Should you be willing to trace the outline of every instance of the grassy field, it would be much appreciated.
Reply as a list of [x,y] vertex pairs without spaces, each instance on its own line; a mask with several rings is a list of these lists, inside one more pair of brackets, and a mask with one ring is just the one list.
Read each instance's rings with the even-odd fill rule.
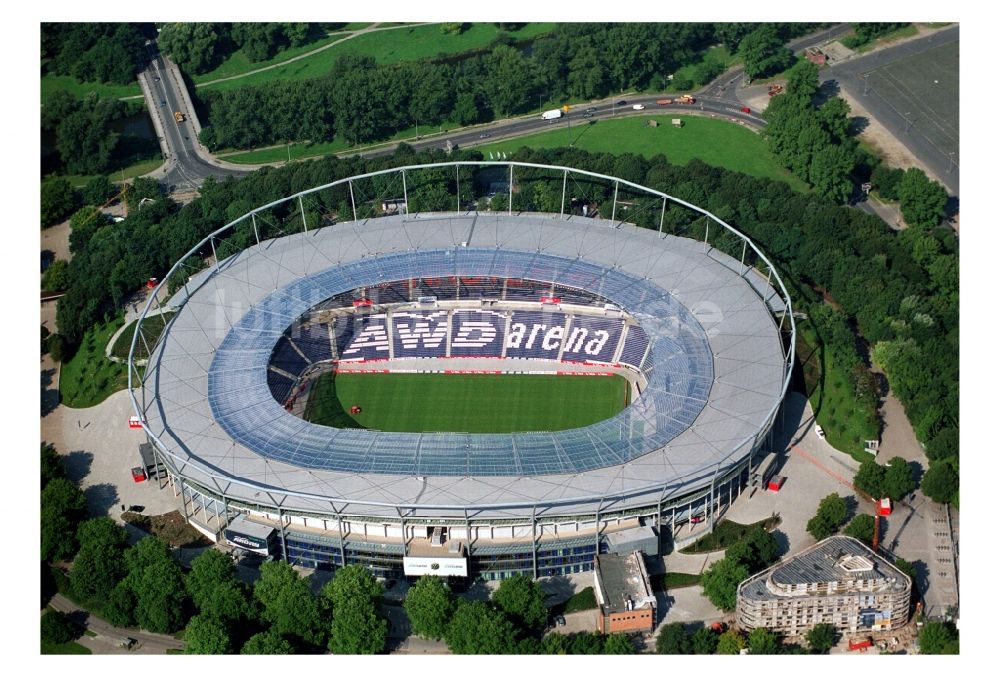
[[597,608],[597,603],[593,587],[586,587],[568,599],[551,607],[550,612],[550,616],[593,609]]
[[[704,117],[672,114],[636,116],[615,120],[601,120],[588,125],[572,126],[568,134],[565,125],[539,134],[478,146],[485,153],[503,151],[511,153],[523,146],[534,148],[564,147],[571,137],[574,146],[592,152],[604,152],[615,154],[629,152],[650,157],[662,152],[672,164],[683,165],[695,157],[708,164],[754,176],[784,181],[797,191],[805,192],[807,188],[804,182],[777,165],[762,138],[749,130],[727,121]],[[670,120],[679,118],[685,122],[682,128],[673,127]],[[649,118],[659,122],[659,127],[647,127]]]
[[[445,374],[341,374],[324,374],[314,387],[305,414],[306,420],[326,426],[374,429],[390,432],[431,432],[506,433],[528,431],[554,431],[585,426],[611,417],[624,408],[628,394],[627,382],[619,376],[599,377],[506,374],[501,375]],[[349,412],[353,405],[361,406],[361,413],[352,416]]]
[[750,531],[759,526],[769,530],[777,526],[780,521],[779,517],[771,517],[754,523],[745,525],[736,523],[725,519],[719,522],[713,531],[700,538],[694,543],[680,551],[687,554],[704,553],[726,549],[731,545],[747,536]]
[[[265,72],[207,86],[213,89],[226,89],[259,84],[276,79],[295,80],[315,78],[326,74],[341,54],[356,54],[370,56],[379,64],[389,64],[433,58],[444,55],[452,55],[486,47],[501,31],[490,23],[475,23],[459,35],[442,35],[439,24],[421,25],[363,34],[307,58]],[[515,40],[530,39],[550,31],[555,27],[555,23],[531,23],[510,34]]]
[[[114,182],[119,182],[123,179],[129,179],[144,175],[160,167],[163,163],[163,159],[150,159],[141,161],[117,171],[113,170],[108,174],[109,179]],[[92,179],[96,177],[92,175],[65,175],[59,177],[68,180],[73,187],[81,188]]]
[[75,642],[59,644],[53,644],[42,641],[40,653],[43,655],[69,655],[92,654],[92,651],[87,647]]
[[346,35],[342,32],[337,32],[307,44],[296,47],[290,47],[277,53],[274,57],[268,60],[253,62],[249,61],[242,49],[233,52],[214,69],[203,74],[191,76],[196,86],[217,79],[235,76],[275,64],[281,63],[300,55],[314,50],[341,39]]
[[865,53],[872,50],[877,46],[883,46],[900,39],[917,35],[919,31],[915,24],[911,24],[903,27],[879,37],[875,40],[855,48],[855,51],[859,53]]
[[106,357],[105,348],[114,332],[123,325],[123,319],[119,317],[106,324],[101,324],[92,328],[86,333],[79,349],[72,359],[62,364],[60,375],[60,402],[72,408],[87,408],[102,402],[112,393],[124,389],[127,385],[126,365],[113,362]]
[[683,573],[679,572],[669,572],[650,576],[650,581],[654,591],[663,592],[672,589],[692,586],[700,584],[700,576],[696,574]]
[[831,355],[819,348],[820,342],[815,329],[807,322],[798,322],[797,327],[797,355],[802,368],[807,394],[818,423],[826,433],[826,441],[835,448],[847,453],[860,462],[872,458],[864,449],[864,440],[878,438],[878,423],[868,420],[868,411],[855,400],[851,374],[836,366]]
[[[731,54],[725,46],[721,45],[717,45],[707,50],[702,56],[701,60],[696,63],[688,64],[677,69],[674,73],[674,81],[693,80],[698,64],[708,61],[717,61],[722,62],[727,69],[739,62],[741,58],[737,55]],[[672,82],[665,91],[672,92],[693,91],[689,89],[680,90],[676,88]]]
[[[152,348],[163,329],[173,316],[175,312],[166,312],[162,314],[147,318],[143,325],[143,334],[148,345]],[[132,322],[119,336],[111,350],[111,354],[122,359],[127,359],[136,323]],[[136,347],[136,359],[144,359],[148,357],[145,346],[140,339]]]
[[90,82],[81,82],[70,76],[63,76],[48,74],[41,77],[41,102],[43,106],[55,91],[66,90],[79,99],[83,99],[91,92],[97,93],[100,98],[120,98],[132,96],[141,96],[142,92],[137,81],[129,85],[119,85]]

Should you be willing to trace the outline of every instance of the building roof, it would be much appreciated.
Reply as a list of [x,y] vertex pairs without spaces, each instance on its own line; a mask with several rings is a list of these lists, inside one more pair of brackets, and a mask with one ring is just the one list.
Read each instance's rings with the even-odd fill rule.
[[[655,607],[655,600],[646,571],[641,552],[636,551],[626,555],[609,554],[598,555],[595,570],[596,577],[599,588],[599,600],[605,614],[624,612],[635,608]],[[634,603],[632,608],[627,607],[629,598]]]
[[[795,556],[780,562],[742,583],[739,594],[749,600],[763,600],[822,594],[857,593],[859,583],[871,583],[876,591],[892,592],[909,588],[911,580],[885,558],[853,537],[836,535],[823,540]],[[827,585],[826,590],[810,589],[810,585]]]

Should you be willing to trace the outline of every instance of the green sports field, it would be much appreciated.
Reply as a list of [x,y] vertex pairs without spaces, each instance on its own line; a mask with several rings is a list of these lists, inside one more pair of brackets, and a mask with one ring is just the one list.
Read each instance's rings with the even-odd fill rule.
[[[445,432],[500,433],[561,430],[589,425],[613,416],[627,405],[628,382],[620,376],[573,376],[502,374],[439,374],[332,373],[323,375],[314,387],[304,417],[311,422],[328,426],[373,429],[391,432]],[[361,406],[361,413],[352,416],[349,412],[354,405]]]

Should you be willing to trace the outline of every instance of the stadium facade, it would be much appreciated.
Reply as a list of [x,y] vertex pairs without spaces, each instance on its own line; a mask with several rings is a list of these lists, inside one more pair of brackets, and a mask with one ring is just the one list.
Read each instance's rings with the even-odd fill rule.
[[[694,205],[625,180],[570,168],[510,162],[457,162],[403,167],[347,178],[260,207],[208,236],[179,261],[161,284],[177,287],[163,305],[177,310],[152,346],[143,331],[159,294],[152,294],[135,335],[129,370],[131,398],[168,483],[182,499],[186,516],[203,530],[221,533],[235,516],[275,527],[274,553],[296,564],[327,567],[360,562],[387,578],[422,572],[493,579],[521,573],[538,576],[591,570],[596,553],[622,551],[692,520],[713,520],[750,480],[756,460],[769,450],[770,433],[791,376],[794,329],[788,294],[767,258],[737,230]],[[339,370],[619,373],[632,384],[632,403],[612,418],[578,429],[503,434],[399,433],[317,426],[301,416],[301,400],[317,373]],[[515,195],[532,181],[546,181],[562,194],[559,213],[515,213]],[[452,212],[419,210],[418,192],[443,171],[454,172]],[[592,193],[597,184],[615,195],[599,217],[577,193]],[[507,180],[504,209],[485,209],[482,194],[497,185],[497,174]],[[352,219],[344,221],[328,206],[349,194]],[[691,213],[684,226],[663,227],[669,210]],[[138,344],[151,356],[141,375],[133,357]]]

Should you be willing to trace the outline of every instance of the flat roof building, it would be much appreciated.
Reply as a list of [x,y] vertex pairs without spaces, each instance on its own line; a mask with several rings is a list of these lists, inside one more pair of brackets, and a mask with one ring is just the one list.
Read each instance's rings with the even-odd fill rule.
[[816,624],[827,623],[846,633],[896,629],[904,625],[908,617],[912,580],[885,558],[854,538],[837,534],[822,541],[797,555],[774,565],[741,583],[737,591],[737,620],[741,629],[749,631],[760,626],[788,637],[803,634]]
[[656,621],[656,601],[641,552],[637,550],[625,555],[608,554],[596,556],[594,568],[595,592],[599,610],[597,630],[603,634],[652,631]]

